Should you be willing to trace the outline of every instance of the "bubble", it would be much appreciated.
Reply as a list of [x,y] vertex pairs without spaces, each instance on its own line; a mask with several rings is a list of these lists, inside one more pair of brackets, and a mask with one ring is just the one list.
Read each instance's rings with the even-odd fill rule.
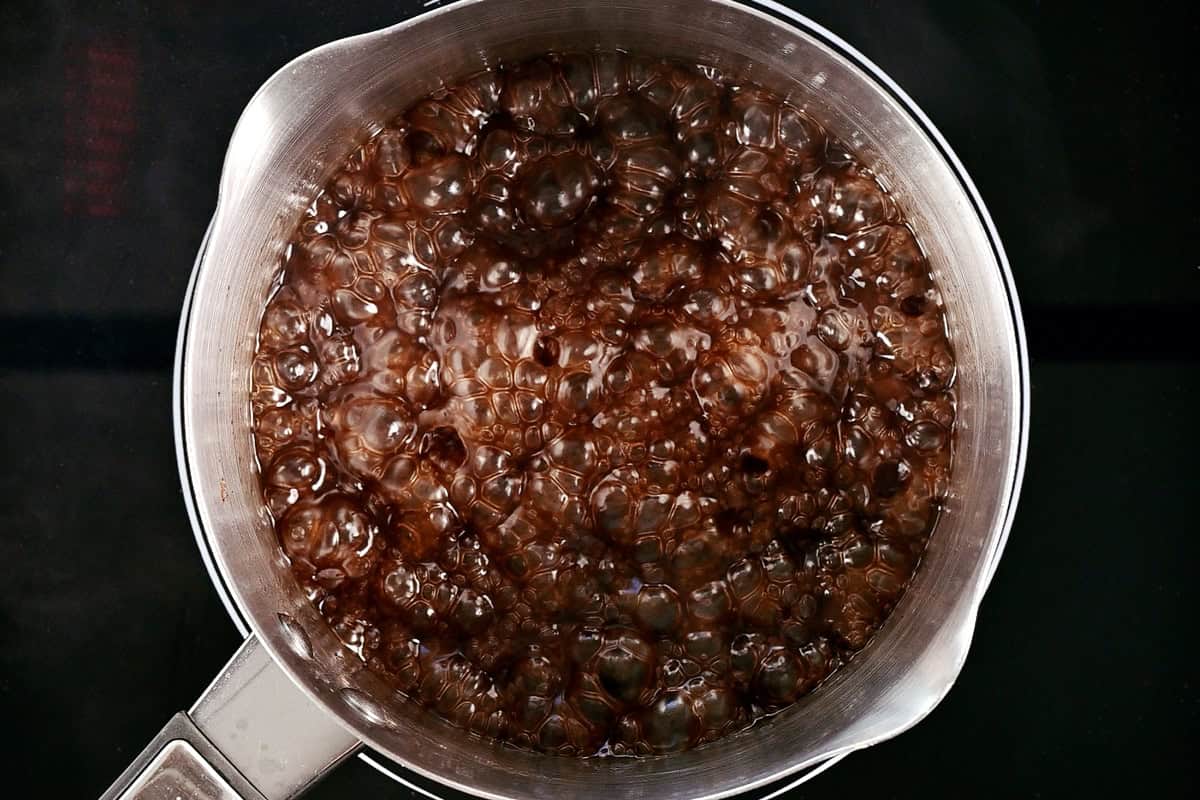
[[380,397],[349,398],[333,409],[328,421],[332,430],[339,462],[353,474],[363,477],[378,476],[387,457],[412,440],[416,430],[411,415],[401,403],[393,399]]
[[873,479],[873,488],[875,495],[884,498],[891,497],[900,492],[909,478],[910,469],[904,462],[894,461],[889,461],[881,464],[875,469]]
[[322,572],[328,589],[348,579],[361,579],[367,575],[378,556],[380,540],[377,524],[348,497],[338,494],[328,494],[320,499],[296,503],[280,520],[277,527],[283,550],[292,561],[294,569],[303,569],[306,575],[313,577]]
[[461,156],[451,155],[442,158],[427,165],[409,170],[403,178],[403,185],[412,205],[432,213],[448,213],[464,209],[469,202],[473,188],[473,182],[468,161]]
[[406,609],[420,597],[422,587],[416,571],[403,562],[396,562],[390,569],[383,573],[380,583],[380,593],[386,602],[397,609]]
[[754,147],[769,148],[775,145],[776,119],[779,109],[776,101],[768,93],[752,90],[736,92],[731,100],[732,114],[737,141],[741,144]]
[[937,391],[947,388],[952,382],[954,375],[954,358],[939,321],[927,326],[923,322],[923,318],[912,318],[898,310],[885,306],[876,306],[871,321],[877,347],[888,359],[892,370],[908,378],[922,391]]
[[487,266],[482,276],[482,284],[488,289],[501,289],[514,284],[520,280],[520,274],[516,266],[510,259],[498,259]]
[[743,559],[730,566],[727,572],[727,579],[730,587],[737,598],[744,598],[750,596],[761,589],[764,581],[761,565],[752,559]]
[[683,160],[694,170],[703,175],[713,172],[722,160],[722,150],[720,141],[715,133],[710,131],[699,131],[690,135],[684,142],[682,153]]
[[755,682],[758,694],[768,704],[774,706],[789,704],[795,700],[801,688],[800,684],[803,675],[800,665],[795,657],[784,648],[775,648],[768,652],[762,659]]
[[616,629],[606,633],[603,642],[593,658],[595,673],[602,688],[614,700],[623,703],[634,703],[642,699],[653,673],[652,665],[654,657],[653,647],[632,631]]
[[334,227],[340,244],[347,248],[359,248],[366,244],[369,238],[374,217],[372,214],[362,211],[352,211],[340,219]]
[[646,741],[655,752],[666,753],[681,750],[689,746],[695,737],[699,726],[699,720],[688,698],[681,692],[668,692],[661,695],[647,711],[643,727]]
[[818,153],[824,142],[824,135],[816,123],[800,111],[786,103],[781,108],[778,118],[778,142],[792,159],[812,158]]
[[470,114],[454,108],[456,98],[452,95],[441,99],[428,99],[418,103],[407,115],[408,123],[413,130],[424,133],[438,145],[442,150],[463,153],[470,149],[477,127],[476,118]]
[[435,307],[437,300],[437,281],[430,273],[423,270],[415,270],[399,282],[394,290],[397,303],[417,309],[429,309]]
[[766,356],[762,351],[752,345],[726,341],[720,343],[711,350],[701,355],[692,374],[692,386],[702,411],[710,423],[721,429],[737,427],[751,417],[758,404],[764,399],[771,374]]
[[830,230],[839,234],[852,234],[885,222],[891,214],[890,203],[876,182],[869,177],[851,172],[828,172],[819,177],[815,185],[816,198],[826,226]]
[[307,445],[298,444],[280,449],[263,473],[264,496],[272,513],[279,517],[290,506],[301,500],[313,497],[326,477],[326,466]]
[[465,589],[460,595],[451,615],[452,622],[460,629],[468,633],[476,633],[486,629],[491,623],[495,615],[494,604],[488,595],[475,592],[473,589]]
[[947,439],[946,431],[934,421],[917,421],[908,427],[905,436],[905,444],[916,451],[924,453],[939,450],[944,446]]
[[500,105],[517,123],[521,128],[543,134],[570,134],[574,129],[578,115],[570,106],[570,98],[562,84],[558,81],[553,66],[545,60],[535,60],[516,69],[509,77],[500,98]]
[[307,316],[301,307],[284,293],[280,293],[268,305],[264,314],[261,328],[263,343],[273,347],[287,347],[305,343],[307,339]]
[[402,175],[412,162],[412,155],[404,134],[394,129],[385,129],[374,141],[374,155],[372,164],[381,176],[392,178]]
[[597,114],[598,122],[609,137],[618,143],[631,143],[659,138],[665,126],[662,111],[649,102],[635,96],[625,95],[616,97],[601,104]]
[[691,592],[688,598],[688,612],[703,624],[711,624],[722,620],[729,612],[732,606],[728,588],[724,581],[712,581],[697,588]]
[[630,532],[635,507],[633,497],[628,486],[621,481],[604,481],[598,485],[592,496],[593,516],[599,529],[612,537],[617,541],[629,541],[627,537]]
[[659,211],[665,204],[669,190],[680,175],[678,158],[667,148],[652,144],[636,144],[620,150],[612,173],[614,185],[609,202],[637,217],[645,218]]
[[590,162],[579,154],[569,152],[560,156],[547,157],[531,167],[522,181],[518,196],[522,213],[531,224],[542,227],[555,227],[569,223],[581,214],[590,202],[598,184],[598,179]]
[[452,427],[439,427],[424,435],[421,447],[421,454],[444,472],[453,474],[460,467],[466,459],[466,449],[457,432]]
[[338,386],[356,379],[361,372],[361,358],[359,349],[350,332],[334,328],[328,336],[323,333],[315,336],[314,351],[318,364],[318,378],[323,387]]
[[[479,149],[480,160],[487,169],[508,174],[515,171],[509,168],[517,160],[519,153],[516,140],[511,132],[503,129],[495,129],[488,133]],[[507,199],[504,194],[497,195],[490,193],[497,200]],[[482,191],[488,191],[481,186]]]
[[662,320],[653,322],[639,330],[635,336],[634,340],[637,347],[662,361],[672,377],[683,377],[691,372],[692,368],[701,352],[708,349],[711,338],[707,333],[671,320]]
[[651,633],[666,634],[675,630],[681,619],[681,607],[678,598],[669,586],[657,585],[645,585],[638,593],[636,616],[640,625]]
[[[803,373],[807,379],[827,393],[834,396],[838,394],[837,387],[840,380],[844,377],[843,362],[838,352],[824,343],[820,338],[810,337],[802,344],[790,352],[788,359],[790,366]],[[803,384],[807,380],[796,378],[796,384]]]
[[333,310],[339,321],[344,324],[352,326],[370,319],[380,312],[379,305],[362,297],[358,294],[347,289],[337,289],[331,295]]
[[558,386],[558,407],[582,419],[590,417],[592,412],[598,408],[601,396],[601,384],[590,371],[580,371],[567,374],[560,378]]
[[589,55],[567,54],[561,60],[559,66],[560,73],[573,106],[584,113],[592,113],[599,96],[593,59]]
[[675,288],[693,286],[699,283],[703,277],[704,267],[698,248],[686,240],[675,239],[666,241],[640,260],[631,275],[635,293],[641,297],[659,300],[665,297]]
[[836,351],[842,351],[847,349],[853,340],[854,334],[854,321],[844,309],[835,308],[823,311],[817,322],[817,333],[824,344]]
[[285,388],[291,391],[296,391],[313,382],[317,375],[318,367],[315,359],[308,351],[299,349],[281,351],[275,358],[275,370]]

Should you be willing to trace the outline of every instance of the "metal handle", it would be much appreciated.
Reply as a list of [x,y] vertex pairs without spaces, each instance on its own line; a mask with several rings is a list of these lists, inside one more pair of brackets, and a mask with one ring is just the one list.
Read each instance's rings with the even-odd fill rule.
[[247,782],[203,735],[186,713],[178,712],[103,796],[101,800],[264,800],[263,795]]
[[287,800],[296,796],[360,747],[360,742],[302,693],[278,666],[255,638],[250,636],[188,713],[177,713],[100,800]]

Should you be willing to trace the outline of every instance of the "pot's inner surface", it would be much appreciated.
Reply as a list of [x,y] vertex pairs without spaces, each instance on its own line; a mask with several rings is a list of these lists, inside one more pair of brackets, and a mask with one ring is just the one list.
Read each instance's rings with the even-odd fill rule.
[[260,328],[252,402],[263,493],[296,578],[349,649],[407,697],[473,733],[560,755],[634,756],[676,752],[746,728],[815,689],[868,643],[899,599],[918,563],[950,479],[954,363],[927,263],[899,208],[851,152],[792,102],[715,70],[615,51],[559,54],[476,73],[404,110],[348,158],[302,217]]
[[[376,748],[428,775],[481,794],[529,797],[688,797],[727,794],[899,731],[925,714],[949,687],[965,654],[977,603],[1002,536],[1017,458],[1020,390],[1013,314],[987,233],[957,175],[921,128],[886,91],[822,42],[756,12],[718,2],[530,2],[466,3],[438,11],[406,26],[319,50],[277,75],[249,106],[230,145],[218,212],[193,295],[182,370],[185,451],[200,516],[233,593],[263,641],[304,688]],[[365,124],[436,89],[440,79],[550,50],[591,50],[597,47],[649,52],[745,76],[780,95],[810,98],[805,110],[870,163],[906,214],[940,287],[958,364],[958,434],[955,470],[939,528],[909,589],[868,649],[817,691],[754,729],[687,752],[643,759],[553,759],[474,738],[417,708],[388,702],[392,689],[347,652],[294,581],[258,491],[248,408],[257,321],[297,219],[353,143],[374,132]]]

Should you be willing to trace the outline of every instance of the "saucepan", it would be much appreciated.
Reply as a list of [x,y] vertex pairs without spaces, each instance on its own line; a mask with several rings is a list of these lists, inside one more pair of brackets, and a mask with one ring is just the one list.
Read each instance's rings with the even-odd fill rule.
[[[104,797],[284,800],[297,795],[346,757],[362,752],[384,771],[431,794],[450,789],[480,797],[521,799],[716,798],[742,793],[771,795],[860,748],[897,735],[925,717],[950,689],[964,663],[980,603],[1008,535],[1022,474],[1029,415],[1028,363],[1017,297],[996,230],[963,167],[923,113],[889,78],[831,32],[774,3],[722,0],[467,0],[435,8],[395,26],[320,46],[279,70],[252,98],[233,133],[219,187],[217,207],[192,276],[178,340],[175,400],[180,471],[198,541],[220,591],[248,638],[192,709],[176,715]],[[373,133],[370,124],[460,75],[551,49],[583,50],[614,47],[707,64],[794,98],[870,163],[907,213],[939,282],[959,367],[957,452],[949,498],[912,586],[867,648],[814,693],[751,729],[684,753],[653,757],[574,759],[541,755],[474,737],[400,699],[341,644],[293,579],[259,494],[249,408],[250,375],[259,317],[298,217],[353,145]]]

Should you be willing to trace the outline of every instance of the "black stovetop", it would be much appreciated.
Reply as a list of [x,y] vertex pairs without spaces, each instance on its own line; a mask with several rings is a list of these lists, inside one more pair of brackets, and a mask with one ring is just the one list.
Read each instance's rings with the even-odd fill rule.
[[[1184,3],[1125,5],[1012,2],[792,2],[862,50],[909,92],[946,136],[976,181],[1005,242],[1025,311],[1032,354],[1033,430],[1023,498],[1006,554],[982,610],[972,651],[955,689],[930,717],[904,736],[852,756],[795,794],[817,798],[849,785],[869,796],[1183,794],[1190,787],[1200,707],[1189,639],[1195,632],[1200,529],[1191,505],[1196,489],[1198,357],[1190,334],[1200,314],[1197,71],[1191,59],[1200,30]],[[348,3],[112,2],[9,0],[0,7],[0,220],[0,407],[3,411],[0,524],[0,714],[9,728],[4,757],[19,796],[87,798],[97,796],[174,712],[188,706],[239,643],[197,553],[178,487],[171,426],[171,366],[177,316],[196,249],[213,208],[221,159],[236,117],[257,86],[285,61],[325,41],[388,24],[421,9],[421,1]],[[408,797],[409,792],[353,761],[312,792],[311,797]]]

